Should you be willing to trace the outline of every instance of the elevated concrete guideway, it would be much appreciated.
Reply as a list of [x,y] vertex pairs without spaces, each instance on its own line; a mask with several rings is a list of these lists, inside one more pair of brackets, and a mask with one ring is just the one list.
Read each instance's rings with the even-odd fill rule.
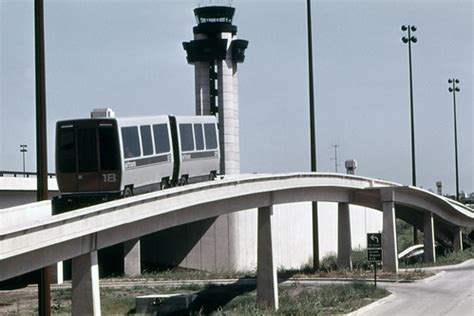
[[[126,241],[160,230],[232,212],[292,202],[311,201],[320,201],[346,203],[382,210],[384,203],[391,202],[401,206],[402,211],[408,209],[421,213],[432,212],[438,224],[449,229],[456,226],[467,227],[474,227],[474,212],[461,204],[421,189],[403,186],[387,181],[347,175],[318,173],[305,173],[301,174],[229,176],[223,179],[160,191],[111,202],[54,216],[37,219],[32,223],[8,227],[4,222],[0,236],[0,281],[60,261]],[[35,203],[24,207],[33,208]]]
[[[91,265],[91,269],[84,271],[92,281],[97,278],[97,250],[119,243],[129,241],[160,230],[233,212],[255,208],[259,208],[259,247],[264,243],[271,244],[272,205],[308,201],[340,202],[341,214],[347,209],[346,204],[355,204],[383,211],[384,231],[384,267],[397,272],[395,217],[395,211],[399,209],[404,217],[415,222],[426,232],[432,232],[425,239],[425,248],[434,246],[434,226],[445,232],[453,231],[459,235],[459,227],[474,227],[474,212],[463,205],[423,190],[386,181],[349,175],[320,173],[299,173],[299,174],[227,176],[223,179],[160,191],[120,200],[45,218],[13,227],[4,226],[0,235],[0,281],[73,257],[73,266]],[[258,272],[267,275],[261,279],[274,281],[275,268],[271,253],[258,252]],[[263,269],[260,265],[263,261],[274,266]],[[267,301],[275,301],[275,293],[270,293]],[[268,286],[272,291],[276,291],[276,286]],[[348,249],[346,245],[339,249]]]
[[39,220],[29,224],[10,227],[4,225],[0,237],[0,281],[50,264],[171,227],[241,210],[271,206],[277,204],[306,201],[322,201],[354,204],[382,210],[384,203],[392,202],[401,206],[402,211],[408,209],[421,213],[432,212],[441,226],[445,226],[449,229],[455,226],[474,227],[474,214],[472,210],[460,204],[424,190],[411,187],[405,187],[395,183],[374,179],[338,174],[304,173],[300,174],[230,176],[223,179],[161,191],[107,203]]

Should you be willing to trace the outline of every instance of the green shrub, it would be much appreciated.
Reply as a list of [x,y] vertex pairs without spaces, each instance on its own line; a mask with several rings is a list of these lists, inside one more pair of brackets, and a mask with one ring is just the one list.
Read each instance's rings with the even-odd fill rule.
[[373,264],[369,262],[367,258],[367,249],[362,249],[358,248],[360,249],[354,249],[352,252],[352,265],[354,270],[363,270],[363,271],[367,270],[371,270]]
[[328,255],[324,257],[323,257],[320,263],[320,268],[322,271],[329,272],[334,271],[338,269],[337,261],[337,257],[336,254],[332,253]]

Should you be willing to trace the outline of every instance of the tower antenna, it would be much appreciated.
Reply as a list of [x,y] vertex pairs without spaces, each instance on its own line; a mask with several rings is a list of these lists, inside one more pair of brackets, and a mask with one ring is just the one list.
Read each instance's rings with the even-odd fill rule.
[[335,166],[334,164],[335,168],[335,171],[337,174],[338,170],[338,166],[340,166],[340,164],[338,162],[338,148],[341,147],[337,144],[335,144],[331,146],[334,147],[334,157],[330,159],[333,160],[334,160]]

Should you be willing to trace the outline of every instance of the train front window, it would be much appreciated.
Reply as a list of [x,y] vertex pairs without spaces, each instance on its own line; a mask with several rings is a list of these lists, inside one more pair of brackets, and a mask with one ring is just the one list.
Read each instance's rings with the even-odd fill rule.
[[180,124],[179,126],[179,130],[181,143],[181,147],[182,151],[189,151],[194,150],[194,145],[193,134],[192,125],[190,124]]
[[119,169],[119,156],[117,136],[116,129],[112,126],[100,126],[99,129],[100,158],[101,171],[111,171]]
[[157,154],[166,153],[170,151],[170,144],[169,139],[168,126],[165,124],[156,124],[158,125],[153,125],[153,132],[154,136],[155,148]]
[[132,127],[124,127],[121,129],[122,133],[123,148],[124,152],[124,156],[126,159],[129,158],[139,157],[141,154],[140,144],[138,131],[138,127],[134,126]]
[[76,155],[75,140],[74,129],[71,127],[67,128],[62,128],[59,130],[58,163],[59,171],[65,173],[72,172],[76,172]]
[[77,131],[77,142],[78,154],[77,152],[78,160],[78,172],[90,172],[97,171],[97,145],[96,128],[78,128]]

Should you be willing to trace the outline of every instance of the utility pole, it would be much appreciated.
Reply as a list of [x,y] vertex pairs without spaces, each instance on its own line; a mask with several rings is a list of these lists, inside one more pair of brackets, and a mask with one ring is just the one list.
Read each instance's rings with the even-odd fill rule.
[[[44,32],[44,5],[43,0],[35,0],[34,4],[35,36],[35,68],[36,72],[35,76],[36,98],[36,140],[37,154],[36,158],[37,162],[37,201],[48,200],[47,165],[46,106],[45,65]],[[50,276],[50,267],[45,267],[40,270],[40,279],[38,283],[38,312],[40,316],[51,315]]]

